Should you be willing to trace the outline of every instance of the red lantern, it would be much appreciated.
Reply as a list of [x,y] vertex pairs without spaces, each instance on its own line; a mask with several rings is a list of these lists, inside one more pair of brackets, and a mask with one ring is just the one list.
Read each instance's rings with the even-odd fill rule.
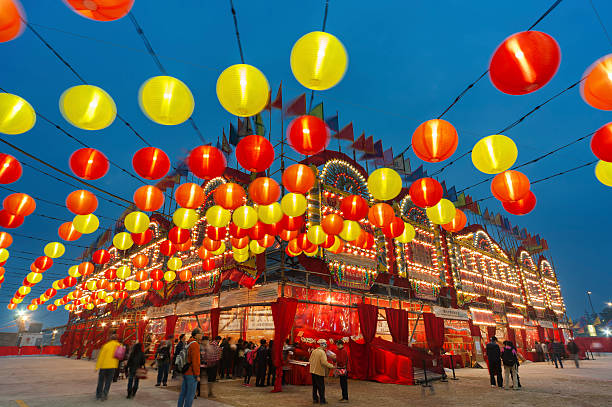
[[281,228],[278,221],[278,223],[268,224],[264,224],[263,226],[265,233],[269,235],[274,236],[278,235]]
[[465,213],[459,209],[456,209],[455,215],[452,221],[441,226],[446,230],[452,232],[459,232],[466,226],[467,220]]
[[300,253],[302,250],[301,246],[298,240],[298,238],[291,240],[288,243],[287,248],[290,252],[295,253]]
[[284,170],[282,177],[282,183],[290,192],[302,194],[308,193],[313,187],[315,183],[315,175],[311,168],[303,164],[293,164]]
[[609,76],[612,71],[612,53],[600,59],[588,68],[583,77],[584,79],[581,84],[581,94],[586,103],[595,108],[608,111],[612,110],[612,78]]
[[170,161],[165,152],[158,148],[152,147],[146,147],[137,151],[134,155],[132,161],[133,167],[137,174],[146,179],[155,180],[162,178],[167,174],[170,168]]
[[215,240],[223,240],[226,238],[227,234],[227,227],[221,227],[207,226],[206,230],[206,234],[210,239]]
[[245,237],[241,238],[232,238],[231,240],[231,244],[233,248],[238,249],[242,249],[248,246],[250,241],[249,237]]
[[76,230],[71,222],[64,222],[58,229],[58,236],[62,239],[66,241],[75,241],[79,239],[82,235],[82,234]]
[[115,279],[117,277],[116,274],[116,269],[107,269],[104,274],[106,279],[111,280]]
[[339,245],[335,250],[327,249],[331,252],[337,254],[342,253],[344,250],[345,243],[342,239],[338,239],[339,241]]
[[187,241],[181,244],[175,244],[177,251],[186,251],[190,249],[192,244],[192,240],[190,239],[187,240]]
[[320,244],[321,247],[327,249],[331,248],[335,242],[336,241],[336,237],[333,235],[328,234],[324,242]]
[[22,173],[22,167],[19,161],[11,155],[0,153],[0,184],[8,184],[12,183],[16,181],[21,177]]
[[152,282],[148,280],[146,281],[142,281],[140,284],[140,290],[144,291],[148,291],[151,287],[152,286]]
[[50,311],[55,311],[57,308],[57,306],[53,304],[51,304],[47,306],[47,309]]
[[148,257],[144,254],[138,254],[132,258],[132,264],[137,268],[144,268],[148,263]]
[[258,239],[258,244],[263,247],[267,248],[271,247],[274,243],[275,242],[275,238],[273,236],[266,234],[260,239]]
[[161,270],[159,269],[155,269],[150,272],[150,277],[154,280],[158,281],[162,279],[164,274],[165,273]]
[[124,290],[125,288],[125,281],[120,280],[115,282],[115,289],[119,291]]
[[8,311],[9,310],[13,310],[16,309],[17,305],[18,304],[13,303],[9,303],[7,306]]
[[92,274],[95,268],[95,267],[92,263],[88,262],[84,262],[80,264],[79,264],[77,268],[78,272],[83,276],[86,276]]
[[374,236],[362,230],[362,232],[358,238],[353,242],[354,245],[362,249],[366,250],[371,249],[375,242]]
[[591,148],[595,156],[601,160],[608,162],[612,162],[612,121],[603,126],[592,136],[591,141]]
[[260,221],[258,221],[253,227],[249,229],[249,237],[253,240],[258,240],[262,238],[263,238],[266,233],[265,226],[265,224]]
[[160,245],[160,251],[163,255],[168,256],[172,256],[176,251],[176,249],[171,241],[167,240],[164,240]]
[[530,189],[530,183],[527,177],[522,172],[511,170],[507,170],[495,176],[492,181],[491,186],[491,190],[494,196],[499,200],[503,202],[517,201],[526,197]]
[[210,271],[216,268],[216,261],[211,258],[208,259],[204,260],[203,259],[202,266],[203,270],[208,271]]
[[269,205],[275,202],[279,199],[281,191],[277,182],[271,178],[265,177],[259,177],[252,181],[248,189],[249,196],[254,202],[260,205]]
[[0,248],[7,248],[12,244],[13,240],[12,236],[7,232],[2,231],[1,233],[0,231]]
[[76,278],[71,276],[66,276],[62,281],[66,287],[73,287],[77,282]]
[[22,225],[25,219],[23,216],[17,215],[12,214],[5,209],[0,210],[0,226],[7,228],[16,228]]
[[135,192],[133,196],[133,200],[136,205],[140,210],[145,211],[155,211],[161,208],[164,203],[164,196],[162,191],[158,188],[154,186],[149,185],[145,185],[138,188]]
[[237,208],[245,203],[246,199],[246,193],[243,187],[238,184],[234,183],[226,183],[219,186],[214,190],[213,194],[213,198],[216,204],[228,210],[232,210]]
[[168,236],[168,240],[177,245],[183,244],[189,240],[191,236],[191,231],[188,229],[183,229],[175,226],[169,231]]
[[285,230],[292,231],[297,231],[302,228],[303,224],[304,224],[304,220],[302,216],[291,217],[291,216],[284,215],[282,219],[279,222],[279,227],[280,227]]
[[207,237],[203,239],[202,246],[203,247],[207,250],[212,252],[218,250],[221,246],[222,241],[219,241],[213,240]]
[[104,289],[108,287],[108,281],[101,279],[96,282],[96,288],[99,289]]
[[205,195],[203,189],[198,185],[194,183],[184,183],[177,188],[175,192],[175,200],[181,207],[189,209],[196,209],[203,204],[205,199]]
[[190,270],[186,269],[179,272],[179,279],[182,281],[188,281],[192,279],[192,273]]
[[496,50],[490,62],[489,71],[490,78],[494,86],[503,93],[514,95],[522,95],[536,91],[548,83],[556,73],[560,63],[561,54],[559,46],[552,36],[536,31],[525,31],[514,34],[506,39]]
[[53,266],[53,259],[47,256],[40,256],[35,260],[34,265],[39,269],[44,271],[48,269]]
[[135,275],[136,280],[140,282],[148,279],[149,277],[148,273],[144,270],[139,270]]
[[300,255],[302,253],[301,250],[296,252],[293,252],[291,251],[289,246],[288,245],[285,249],[285,253],[289,256],[292,257],[296,257]]
[[95,251],[92,256],[92,261],[97,264],[106,264],[110,259],[110,254],[107,250],[101,249],[96,251]]
[[358,221],[362,219],[368,215],[369,207],[367,201],[359,195],[350,195],[343,198],[340,204],[340,209],[345,219],[356,221]]
[[109,162],[106,156],[101,152],[92,148],[83,148],[75,151],[71,156],[69,162],[70,167],[74,174],[81,178],[88,180],[95,180],[101,178],[108,172],[109,166]]
[[14,193],[9,195],[4,199],[3,204],[5,210],[14,215],[21,216],[28,216],[33,213],[36,208],[36,203],[34,199],[28,195],[24,193]]
[[163,282],[159,280],[156,280],[152,282],[151,287],[154,290],[161,290],[164,288],[164,284]]
[[16,38],[23,31],[22,18],[25,22],[25,15],[22,17],[23,12],[19,3],[13,0],[0,0],[0,42],[7,42]]
[[342,231],[344,222],[344,218],[337,214],[332,213],[324,216],[321,222],[321,225],[325,233],[329,235],[338,235]]
[[313,155],[325,149],[329,142],[330,134],[324,121],[314,116],[305,115],[296,118],[290,123],[287,129],[287,139],[290,146],[299,153],[305,155]]
[[412,138],[412,147],[416,155],[421,159],[428,162],[440,162],[445,160],[451,156],[456,150],[458,143],[458,137],[456,129],[447,121],[440,119],[433,119],[425,122],[418,126],[414,132]]
[[248,236],[248,229],[243,229],[236,226],[232,221],[229,226],[229,231],[231,236],[235,238],[242,238]]
[[524,215],[532,211],[535,207],[537,201],[535,196],[533,192],[529,191],[528,195],[524,198],[520,200],[512,202],[503,202],[502,204],[505,210],[510,213],[516,215]]
[[296,239],[301,250],[306,252],[310,252],[314,251],[317,247],[317,245],[312,243],[307,237],[306,233],[302,233],[298,235],[297,239]]
[[410,198],[415,205],[424,208],[435,206],[443,197],[443,189],[441,185],[437,180],[430,178],[421,178],[414,182],[409,189]]
[[259,135],[250,135],[240,140],[236,147],[236,151],[235,152],[238,163],[248,171],[255,172],[262,172],[269,168],[274,159],[274,150],[272,144],[265,138]]
[[395,216],[395,212],[391,206],[385,203],[379,203],[372,206],[369,210],[368,215],[368,219],[372,225],[381,228],[387,224],[392,221]]
[[0,277],[3,277],[5,272],[6,271],[4,267],[0,267]]
[[97,199],[95,195],[89,191],[85,190],[77,190],[72,192],[67,196],[66,201],[66,206],[69,211],[77,215],[85,215],[93,213],[97,209],[98,205]]
[[129,296],[129,294],[125,291],[120,291],[118,295],[119,299],[127,299]]
[[131,235],[133,242],[137,245],[144,245],[150,242],[153,236],[153,234],[152,230],[148,229],[144,232],[140,233],[131,233]]
[[134,4],[134,0],[66,0],[68,4],[74,11],[83,16],[90,19],[100,21],[111,21],[119,19],[128,14]]
[[49,298],[50,298],[56,295],[57,294],[57,290],[53,288],[50,288],[45,291],[45,296]]
[[397,237],[401,235],[404,231],[405,225],[402,219],[396,216],[389,224],[382,228],[383,233],[387,238],[392,239]]
[[188,158],[188,165],[192,173],[199,178],[206,179],[210,179],[218,177],[224,173],[226,166],[226,160],[222,152],[217,148],[210,146],[198,146],[191,151]]

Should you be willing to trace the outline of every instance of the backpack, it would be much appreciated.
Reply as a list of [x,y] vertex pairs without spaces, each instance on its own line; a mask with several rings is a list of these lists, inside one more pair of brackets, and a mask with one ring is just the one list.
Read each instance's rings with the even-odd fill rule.
[[517,362],[517,358],[515,354],[513,353],[512,349],[505,349],[502,354],[502,361],[505,366],[510,366],[508,367],[514,366]]
[[177,369],[179,373],[183,374],[190,368],[191,364],[188,360],[188,353],[189,347],[196,341],[192,341],[188,345],[183,347],[183,348],[180,352],[176,357],[176,362],[175,362]]
[[126,350],[124,346],[120,345],[118,345],[115,350],[114,353],[114,358],[119,359],[117,360],[122,360],[124,359]]

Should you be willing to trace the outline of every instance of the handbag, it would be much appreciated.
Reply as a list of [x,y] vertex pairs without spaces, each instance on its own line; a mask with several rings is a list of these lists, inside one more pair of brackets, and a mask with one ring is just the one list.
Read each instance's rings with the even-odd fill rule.
[[146,379],[147,377],[147,372],[146,368],[138,368],[135,373],[135,376],[139,379]]
[[347,369],[345,368],[336,368],[334,371],[334,375],[337,376],[343,376],[347,375]]

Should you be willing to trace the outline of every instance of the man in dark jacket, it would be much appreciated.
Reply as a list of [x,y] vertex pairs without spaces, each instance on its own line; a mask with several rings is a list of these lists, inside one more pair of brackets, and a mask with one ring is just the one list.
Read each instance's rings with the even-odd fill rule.
[[268,368],[267,378],[266,382],[266,386],[270,386],[271,385],[273,386],[276,379],[276,368],[274,365],[274,360],[273,351],[274,341],[270,340],[268,348],[267,358]]
[[255,352],[256,352],[255,360],[256,372],[256,387],[265,387],[266,371],[268,364],[268,354],[267,343],[265,339],[260,339],[260,345]]
[[576,368],[579,368],[579,348],[577,344],[576,344],[574,340],[572,340],[568,343],[567,347],[568,351],[572,356],[575,362]]
[[496,376],[497,378],[497,386],[501,388],[503,387],[503,382],[501,366],[501,352],[495,336],[491,336],[491,341],[486,346],[486,351],[488,362],[489,368],[490,382],[492,387],[496,387]]
[[176,357],[179,355],[183,348],[185,343],[185,334],[180,334],[178,342],[175,346],[175,348],[172,361],[172,378],[174,379],[177,375],[177,370],[175,366],[176,362]]
[[157,382],[155,386],[159,386],[163,384],[163,386],[167,386],[167,382],[169,369],[170,359],[170,342],[167,340],[163,340],[160,344],[155,354],[155,362],[157,366],[158,371],[157,378]]
[[563,344],[559,341],[555,340],[552,344],[551,354],[555,365],[555,368],[558,368],[558,362],[563,370],[563,366],[562,359],[565,353],[565,349]]

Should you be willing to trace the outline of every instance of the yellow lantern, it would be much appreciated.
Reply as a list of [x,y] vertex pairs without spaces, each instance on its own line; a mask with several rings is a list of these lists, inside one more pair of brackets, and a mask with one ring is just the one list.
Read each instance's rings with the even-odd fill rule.
[[267,105],[269,94],[269,86],[266,78],[263,73],[253,66],[245,64],[236,64],[227,68],[222,72],[217,81],[216,90],[219,101],[224,108],[233,115],[244,117],[252,116],[262,111]]
[[39,306],[35,304],[31,304],[27,306],[27,309],[30,311],[35,311],[38,307]]
[[224,242],[221,242],[221,243],[220,247],[216,250],[211,252],[212,255],[219,255],[225,252],[226,248],[226,246]]
[[96,289],[96,280],[91,279],[87,281],[86,286],[88,290],[93,291]]
[[413,240],[416,234],[414,227],[409,223],[408,222],[404,222],[404,232],[399,236],[395,238],[396,241],[400,243],[408,243]]
[[115,235],[113,239],[113,244],[117,249],[122,250],[126,250],[130,248],[134,243],[130,233],[124,232],[120,232]]
[[26,277],[27,281],[31,284],[35,284],[39,283],[42,279],[43,277],[42,273],[39,273],[29,272]]
[[226,209],[218,205],[211,206],[206,212],[206,219],[209,224],[215,227],[224,227],[228,225],[231,219],[231,213]]
[[72,265],[68,270],[68,272],[69,276],[77,278],[81,276],[80,272],[78,270],[78,265]]
[[30,293],[31,289],[30,287],[22,286],[20,288],[19,286],[18,292],[20,295],[24,295],[24,296]]
[[94,232],[98,229],[99,225],[99,221],[97,217],[93,214],[89,214],[85,215],[76,215],[72,221],[74,229],[83,234],[90,234]]
[[248,254],[249,252],[249,247],[248,243],[245,247],[241,248],[235,248],[234,246],[233,251],[234,253],[245,254],[245,253]]
[[441,199],[437,204],[431,207],[426,208],[426,213],[428,217],[432,223],[441,225],[448,223],[452,221],[455,215],[456,209],[453,203],[446,199]]
[[256,240],[252,240],[249,244],[250,250],[255,254],[260,254],[262,253],[267,249],[259,244]]
[[345,220],[343,223],[343,228],[339,235],[343,239],[349,242],[353,241],[358,238],[361,232],[361,228],[358,222],[356,221]]
[[263,223],[268,224],[273,224],[279,222],[283,216],[283,212],[281,206],[277,201],[269,205],[264,205],[258,206],[257,212],[259,218]]
[[101,300],[103,300],[107,295],[105,291],[98,291],[96,294],[97,298]]
[[301,216],[306,211],[307,207],[307,201],[304,195],[296,193],[288,193],[282,198],[281,203],[282,212],[288,216],[296,217],[294,216]]
[[4,262],[7,261],[10,255],[9,252],[6,248],[1,248],[0,251],[0,262]]
[[20,134],[27,132],[35,125],[36,119],[36,115],[32,106],[24,99],[16,95],[5,93],[0,93],[0,133],[13,135]]
[[394,170],[387,168],[381,168],[372,172],[368,178],[367,183],[369,191],[375,199],[385,201],[393,199],[401,192],[402,186],[402,180],[399,174]]
[[59,290],[62,288],[59,285],[60,280],[55,280],[52,284],[52,288],[57,289],[55,290]]
[[237,262],[241,263],[246,261],[249,259],[249,255],[248,250],[246,253],[242,253],[236,252],[233,253],[233,259]]
[[130,291],[134,291],[139,289],[140,287],[140,283],[134,280],[129,280],[131,281],[127,281],[125,285],[126,290]]
[[74,292],[70,292],[67,296],[67,297],[69,300],[73,300],[75,299],[74,294]]
[[518,151],[516,145],[512,139],[503,135],[492,135],[483,138],[476,143],[471,154],[473,165],[480,171],[489,174],[495,174],[500,173],[510,168],[515,162],[518,156]]
[[24,300],[21,298],[14,298],[13,296],[12,301],[13,303],[18,304],[22,302]]
[[151,120],[159,124],[166,125],[177,125],[184,122],[190,118],[193,112],[195,103],[191,92],[187,85],[178,79],[168,76],[157,76],[149,79],[141,86],[138,97],[140,106],[144,114]]
[[307,251],[303,251],[304,254],[309,257],[315,257],[313,256],[317,255],[319,249],[317,246],[313,251],[309,252]]
[[606,162],[600,160],[597,164],[595,168],[595,174],[597,179],[603,184],[607,186],[612,186],[612,162]]
[[111,96],[102,89],[92,85],[79,85],[70,88],[63,92],[60,98],[59,104],[61,113],[66,120],[74,126],[86,130],[100,130],[105,128],[112,124],[116,115],[116,106]]
[[65,310],[70,311],[72,310],[72,304],[68,304],[64,305]]
[[112,303],[114,301],[114,297],[111,295],[107,295],[104,299],[105,302],[108,303]]
[[339,248],[342,243],[341,239],[336,236],[334,236],[334,241],[333,245],[329,248],[327,250],[334,252],[338,251]]
[[62,305],[62,301],[61,299],[57,299],[54,301],[54,305],[58,306],[58,307]]
[[92,303],[87,303],[89,304],[85,304],[87,305],[85,306],[87,310],[91,310],[96,306]]
[[166,271],[164,274],[164,280],[168,282],[174,281],[176,277],[176,273],[173,271]]
[[246,205],[241,206],[234,210],[232,217],[233,222],[240,228],[245,229],[249,229],[257,224],[258,218],[258,213],[253,207]]
[[116,273],[117,277],[124,280],[128,278],[131,274],[131,270],[129,266],[121,266],[117,268]]
[[348,58],[346,50],[340,41],[334,36],[325,32],[315,31],[302,36],[293,47],[290,58],[290,63],[292,71],[297,80],[304,86],[309,89],[316,90],[323,90],[328,89],[336,85],[342,78],[346,71],[348,63]]
[[190,229],[196,224],[199,219],[197,212],[193,209],[179,208],[174,213],[173,217],[173,221],[179,228],[186,229]]
[[65,252],[65,247],[62,243],[58,242],[52,242],[47,244],[44,248],[44,254],[49,257],[52,258],[58,258],[62,256]]
[[150,223],[150,219],[144,212],[135,211],[130,213],[125,217],[124,222],[125,227],[129,232],[138,234],[146,231],[149,227]]
[[310,227],[307,232],[307,239],[312,243],[316,245],[319,245],[326,241],[327,235],[324,231],[321,225],[315,225],[311,227]]
[[182,265],[182,261],[180,258],[176,257],[171,257],[167,262],[167,267],[171,270],[175,271],[179,269]]

